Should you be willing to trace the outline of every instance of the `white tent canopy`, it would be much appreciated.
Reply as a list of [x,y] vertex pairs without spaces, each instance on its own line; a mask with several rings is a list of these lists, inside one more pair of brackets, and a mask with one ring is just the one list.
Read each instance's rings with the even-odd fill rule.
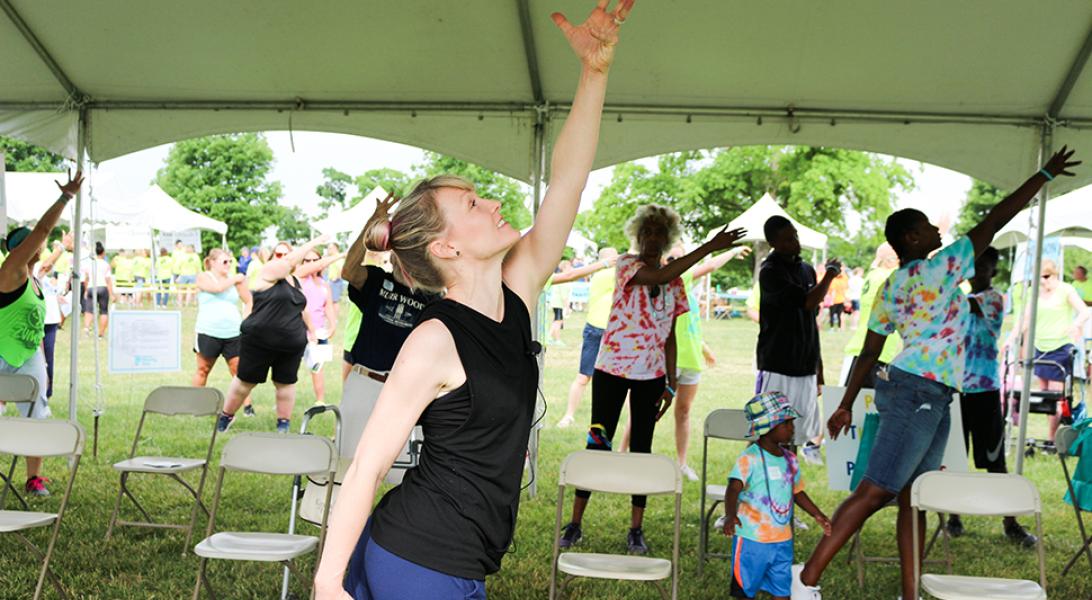
[[212,231],[224,235],[228,231],[225,223],[183,207],[177,200],[167,194],[157,185],[153,183],[138,200],[139,205],[144,208],[143,222],[152,229],[162,231],[180,231],[190,229],[200,229]]
[[[1064,239],[1077,238],[1092,238],[1092,186],[1086,186],[1053,199],[1049,203],[1049,210],[1044,225],[1044,235],[1063,235]],[[994,239],[993,245],[998,248],[1005,248],[1028,241],[1031,219],[1037,220],[1038,214],[1037,210],[1025,209],[1004,227]]]
[[312,228],[321,233],[331,235],[342,233],[351,233],[354,239],[358,236],[364,225],[374,212],[377,201],[385,199],[388,193],[382,186],[377,186],[357,203],[344,211],[329,215],[325,218],[313,223]]
[[[746,228],[747,234],[739,241],[743,243],[765,241],[763,226],[768,219],[773,216],[782,216],[789,220],[797,230],[801,246],[806,249],[817,250],[825,250],[828,236],[803,225],[792,217],[767,193],[763,195],[761,199],[728,224],[728,229]],[[720,230],[716,229],[710,232],[710,237]]]

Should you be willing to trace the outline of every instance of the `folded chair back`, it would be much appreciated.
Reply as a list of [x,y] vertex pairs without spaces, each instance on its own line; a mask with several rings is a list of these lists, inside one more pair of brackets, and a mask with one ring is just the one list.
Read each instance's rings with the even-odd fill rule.
[[28,402],[33,402],[37,400],[39,391],[37,380],[30,375],[22,374],[0,374],[0,402],[11,402],[15,403]]
[[750,425],[743,409],[715,409],[707,415],[704,424],[704,436],[709,437],[728,440],[747,441],[753,441],[758,438],[749,434]]
[[911,504],[921,510],[952,514],[990,516],[1015,516],[1036,514],[1041,511],[1040,496],[1034,485],[1027,478],[1014,474],[968,473],[954,473],[936,471],[923,474],[914,482],[911,493]]
[[182,386],[161,386],[152,391],[146,399],[144,407],[144,411],[168,416],[187,415],[198,417],[218,414],[223,405],[223,395],[217,388]]
[[279,475],[327,475],[337,469],[337,452],[332,442],[326,438],[312,435],[265,433],[243,433],[237,435],[227,442],[223,449],[221,461],[221,467],[228,470]]
[[561,465],[559,483],[565,486],[572,486],[589,491],[630,495],[652,495],[682,493],[682,484],[679,469],[671,459],[658,454],[623,453],[583,450],[570,453]]
[[44,420],[7,417],[0,417],[0,453],[24,456],[47,457],[82,454],[84,436],[81,426],[65,421],[48,419]]

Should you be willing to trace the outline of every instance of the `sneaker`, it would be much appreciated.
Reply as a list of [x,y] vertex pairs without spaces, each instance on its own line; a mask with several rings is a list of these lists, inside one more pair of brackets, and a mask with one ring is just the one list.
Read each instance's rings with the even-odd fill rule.
[[290,419],[282,419],[278,418],[277,420],[276,429],[277,433],[286,434],[290,432]]
[[953,515],[947,520],[946,528],[949,535],[954,538],[962,536],[965,530],[959,515]]
[[563,429],[572,426],[574,422],[574,417],[570,416],[565,416],[560,420],[559,420],[556,426]]
[[632,554],[646,555],[649,551],[649,547],[644,539],[643,530],[639,527],[637,528],[630,528],[627,537],[627,542],[628,552]]
[[822,600],[819,586],[807,586],[801,580],[801,576],[804,564],[794,564],[791,569],[792,576],[791,591],[791,600]]
[[794,516],[794,527],[799,530],[803,531],[809,529],[810,527],[809,525],[798,517]]
[[690,466],[686,464],[681,464],[680,469],[681,473],[691,482],[700,480],[697,474]]
[[1027,548],[1033,547],[1037,544],[1038,540],[1036,536],[1028,532],[1025,528],[1015,521],[1010,521],[1005,526],[1005,536],[1010,540]]
[[563,527],[559,544],[560,548],[570,548],[579,543],[582,538],[582,532],[580,524],[571,522]]
[[231,426],[234,420],[234,415],[228,415],[222,412],[219,417],[217,423],[217,431],[221,433],[227,432]]
[[38,497],[48,497],[51,495],[45,485],[51,480],[38,476],[33,476],[26,481],[24,490],[28,495]]
[[802,450],[802,456],[807,463],[814,465],[823,465],[823,461],[819,446],[811,442],[807,442]]
[[245,405],[243,411],[244,417],[252,417],[256,415],[255,411],[252,405]]

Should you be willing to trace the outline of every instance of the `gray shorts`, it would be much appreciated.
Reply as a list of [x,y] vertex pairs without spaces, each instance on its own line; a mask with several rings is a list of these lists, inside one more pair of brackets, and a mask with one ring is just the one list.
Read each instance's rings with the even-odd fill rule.
[[677,371],[677,383],[680,385],[696,385],[700,382],[701,376],[701,371],[697,369],[678,368]]
[[0,357],[0,374],[24,374],[29,375],[36,379],[38,384],[38,399],[32,403],[14,403],[21,417],[43,419],[51,416],[46,395],[48,387],[48,378],[44,353],[40,348],[21,367],[14,367]]

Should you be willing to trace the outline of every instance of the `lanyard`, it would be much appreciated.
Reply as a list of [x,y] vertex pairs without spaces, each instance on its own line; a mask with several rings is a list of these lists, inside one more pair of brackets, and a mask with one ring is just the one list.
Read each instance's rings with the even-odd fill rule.
[[[758,445],[763,466],[764,474],[764,481],[770,503],[770,507],[773,512],[775,517],[781,517],[775,520],[781,523],[788,523],[794,510],[794,504],[791,493],[788,506],[784,508],[780,507],[775,501],[772,493],[769,481],[769,474],[767,464],[765,457],[766,451],[759,445]],[[795,475],[787,458],[786,463],[791,479],[795,479]]]

